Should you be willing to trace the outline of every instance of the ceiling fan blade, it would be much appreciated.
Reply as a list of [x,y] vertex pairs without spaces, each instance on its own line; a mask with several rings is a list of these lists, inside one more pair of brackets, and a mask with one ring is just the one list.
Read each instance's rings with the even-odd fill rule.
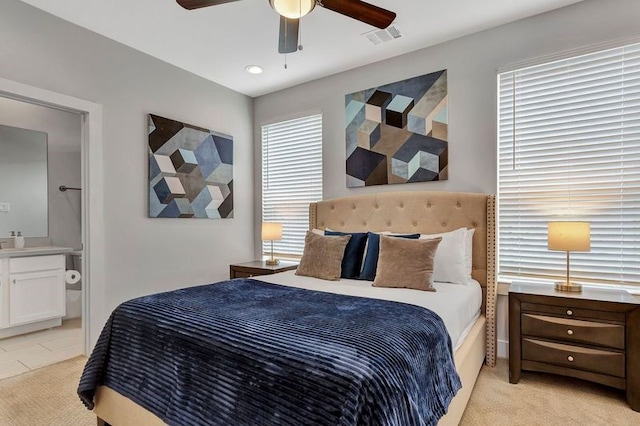
[[280,23],[279,38],[278,53],[295,53],[298,49],[299,19],[290,19],[280,15]]
[[240,1],[238,0],[176,0],[179,5],[186,9],[191,10],[211,6],[213,6],[230,2]]
[[384,30],[393,22],[396,17],[396,13],[359,0],[321,0],[317,3],[325,8],[379,28]]

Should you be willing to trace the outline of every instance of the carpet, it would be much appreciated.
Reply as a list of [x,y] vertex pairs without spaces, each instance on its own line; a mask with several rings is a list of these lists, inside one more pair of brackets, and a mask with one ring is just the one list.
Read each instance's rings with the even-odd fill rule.
[[86,361],[86,357],[78,357],[9,378],[0,381],[0,425],[13,426],[95,426],[96,422],[95,416],[83,406],[76,394],[76,390],[82,370]]
[[509,384],[508,379],[508,360],[499,358],[496,368],[484,366],[478,378],[471,397],[460,424],[464,426],[481,425],[504,426],[569,425],[594,426],[602,425],[613,426],[640,425],[640,413],[631,410],[626,402],[624,391],[580,380],[549,374],[529,372],[523,372],[519,384]]

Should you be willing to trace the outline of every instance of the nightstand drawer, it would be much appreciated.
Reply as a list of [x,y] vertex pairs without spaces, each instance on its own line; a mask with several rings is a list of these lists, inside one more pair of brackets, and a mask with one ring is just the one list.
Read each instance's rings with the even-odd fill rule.
[[559,339],[570,342],[583,343],[594,345],[600,345],[620,349],[625,349],[625,333],[624,326],[615,324],[562,318],[524,313],[521,320],[522,334],[524,335]]
[[576,346],[537,340],[528,338],[522,338],[522,360],[536,361],[558,365],[574,369],[577,369],[619,377],[625,377],[625,358],[624,353],[611,351],[593,349]]
[[543,313],[552,314],[568,318],[574,318],[600,320],[613,321],[624,323],[625,321],[625,314],[623,313],[580,308],[568,306],[556,306],[532,303],[522,302],[521,307],[522,311],[527,311],[537,313]]

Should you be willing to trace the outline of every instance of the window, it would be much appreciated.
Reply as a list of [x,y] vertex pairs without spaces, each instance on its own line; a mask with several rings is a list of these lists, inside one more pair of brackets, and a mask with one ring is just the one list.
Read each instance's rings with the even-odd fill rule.
[[[279,241],[274,241],[274,252],[280,256],[301,256],[303,251],[305,234],[308,229],[308,214],[309,204],[322,199],[322,115],[318,114],[262,126],[262,217],[264,222],[278,222],[283,224],[283,238]],[[271,246],[269,241],[263,244],[263,254],[270,253]]]
[[547,222],[559,220],[589,221],[591,225],[591,251],[587,253],[571,252],[571,277],[576,280],[640,285],[640,43],[587,54],[498,74],[499,97],[498,108],[498,220],[499,258],[498,271],[501,277],[518,276],[561,277],[565,275],[566,253],[547,250]]

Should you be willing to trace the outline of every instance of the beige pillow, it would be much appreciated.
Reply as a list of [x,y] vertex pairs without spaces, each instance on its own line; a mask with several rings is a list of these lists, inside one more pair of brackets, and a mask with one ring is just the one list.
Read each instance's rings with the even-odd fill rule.
[[319,235],[308,231],[305,238],[305,245],[302,258],[296,271],[296,275],[306,276],[335,281],[339,280],[341,275],[341,265],[347,243],[348,243],[352,235],[336,236],[329,236]]
[[426,291],[436,291],[432,284],[434,258],[439,244],[442,238],[426,239],[413,239],[397,238],[381,235],[379,259],[373,286],[380,287],[408,288]]

